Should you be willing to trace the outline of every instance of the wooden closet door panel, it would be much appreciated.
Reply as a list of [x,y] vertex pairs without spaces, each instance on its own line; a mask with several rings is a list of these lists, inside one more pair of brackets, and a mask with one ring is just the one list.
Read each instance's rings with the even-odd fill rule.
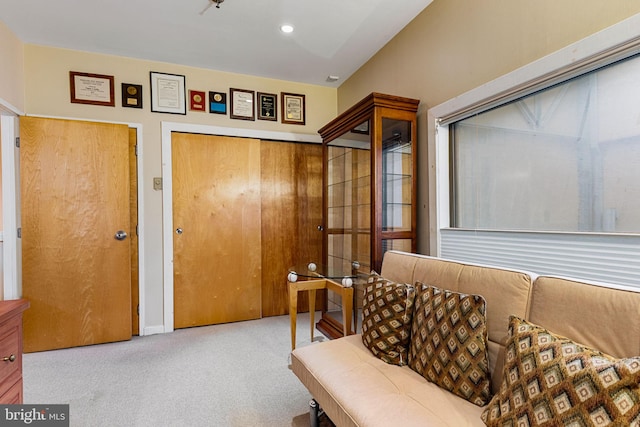
[[123,230],[130,236],[128,128],[124,125],[26,117],[20,119],[21,141],[22,258],[23,270],[23,295],[31,304],[24,317],[24,350],[29,352],[124,340],[131,338],[130,244],[128,239],[115,240],[116,231]]
[[177,133],[172,134],[172,148],[174,253],[174,328],[179,328],[261,318],[261,226],[260,193],[260,141],[253,139]]
[[[286,278],[289,267],[297,263],[322,262],[322,232],[317,228],[322,222],[322,145],[298,143],[262,141],[261,146],[262,202],[262,306],[263,316],[282,315],[288,313],[288,295]],[[299,311],[308,311],[307,292],[299,294]],[[321,310],[324,300],[318,291],[316,307]]]

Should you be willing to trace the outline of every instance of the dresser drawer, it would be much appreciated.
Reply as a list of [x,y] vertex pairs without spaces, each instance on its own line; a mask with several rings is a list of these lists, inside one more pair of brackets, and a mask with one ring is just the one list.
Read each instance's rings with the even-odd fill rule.
[[22,360],[21,341],[22,337],[21,330],[21,317],[17,316],[10,319],[0,325],[0,396],[2,396],[20,380],[22,375]]
[[4,394],[0,395],[0,404],[7,404],[9,405],[22,404],[23,400],[23,381],[21,378],[7,390]]

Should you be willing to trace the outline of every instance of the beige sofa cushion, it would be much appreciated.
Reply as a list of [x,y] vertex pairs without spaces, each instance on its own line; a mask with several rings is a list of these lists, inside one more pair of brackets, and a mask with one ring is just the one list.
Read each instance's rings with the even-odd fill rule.
[[640,292],[615,287],[603,284],[580,282],[574,280],[554,277],[540,276],[536,280],[532,296],[530,314],[527,320],[580,343],[597,349],[615,357],[629,357],[640,356]]
[[360,334],[297,348],[292,352],[292,369],[336,426],[346,426],[387,427],[391,426],[416,427],[460,427],[485,426],[480,417],[483,409],[429,382],[407,366],[390,365],[373,356],[363,344]]

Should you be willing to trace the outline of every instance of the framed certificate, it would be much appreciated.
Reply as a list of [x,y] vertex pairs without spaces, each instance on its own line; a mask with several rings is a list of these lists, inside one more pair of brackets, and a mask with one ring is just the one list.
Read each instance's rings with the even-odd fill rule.
[[230,118],[244,120],[255,120],[255,114],[254,103],[255,93],[254,91],[231,88],[230,91],[230,103],[231,107]]
[[264,120],[277,121],[277,95],[275,94],[258,92],[257,95],[258,105],[257,109],[258,113],[258,120]]
[[162,73],[150,71],[151,95],[151,112],[158,112],[186,115],[185,75],[179,75]]
[[110,106],[115,107],[114,86],[114,76],[95,74],[70,71],[70,99],[71,103],[89,104],[93,105]]
[[281,122],[285,124],[294,124],[305,125],[305,95],[300,94],[284,93],[281,93]]

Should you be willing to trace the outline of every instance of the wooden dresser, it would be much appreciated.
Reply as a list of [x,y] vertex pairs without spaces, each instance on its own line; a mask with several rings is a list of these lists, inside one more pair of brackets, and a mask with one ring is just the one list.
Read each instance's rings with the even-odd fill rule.
[[22,314],[29,306],[29,302],[24,299],[14,300],[0,301],[0,404],[23,404],[22,356],[23,346]]

